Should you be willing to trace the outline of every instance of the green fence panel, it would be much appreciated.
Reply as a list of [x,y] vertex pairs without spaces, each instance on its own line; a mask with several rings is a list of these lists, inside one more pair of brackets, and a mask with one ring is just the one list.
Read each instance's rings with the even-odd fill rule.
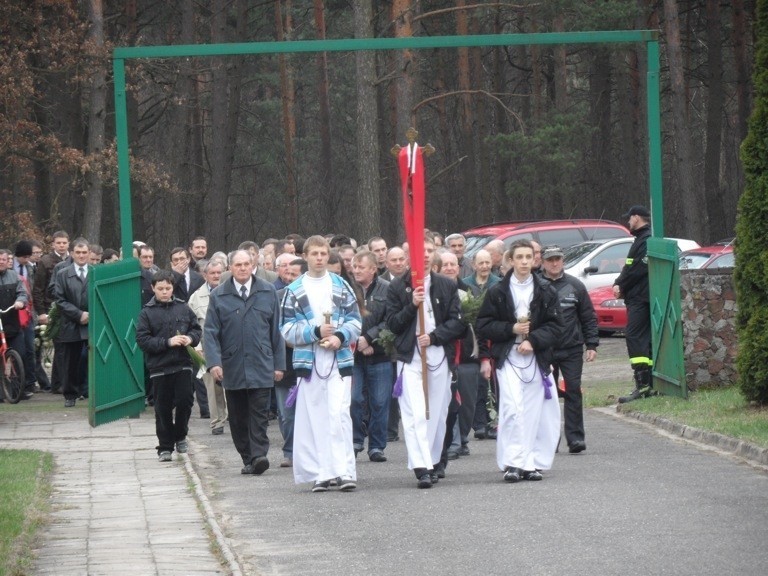
[[89,276],[89,342],[88,365],[89,389],[89,421],[92,427],[122,418],[138,416],[145,408],[143,355],[136,342],[136,323],[140,307],[140,271],[137,259],[129,258],[119,262],[95,266]]
[[683,348],[683,329],[681,309],[680,276],[678,264],[679,252],[676,241],[660,238],[648,238],[648,245],[650,293],[650,309],[652,328],[652,343],[654,388],[661,393],[686,398],[687,396]]

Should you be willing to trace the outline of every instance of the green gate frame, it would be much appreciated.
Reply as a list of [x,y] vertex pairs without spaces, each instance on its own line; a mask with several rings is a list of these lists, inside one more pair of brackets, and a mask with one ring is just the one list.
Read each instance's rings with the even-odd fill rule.
[[[658,31],[648,30],[626,30],[622,31],[604,31],[423,37],[383,38],[239,43],[224,44],[124,47],[113,49],[113,73],[115,101],[121,240],[123,255],[132,254],[132,226],[125,62],[132,59],[164,59],[169,58],[304,53],[373,50],[428,49],[474,47],[534,45],[642,43],[646,46],[647,68],[647,117],[649,156],[649,181],[654,237],[663,237],[661,128],[660,123],[660,65]],[[90,372],[90,381],[96,382],[100,374]],[[138,276],[134,282],[139,293]],[[133,317],[138,316],[138,307]]]

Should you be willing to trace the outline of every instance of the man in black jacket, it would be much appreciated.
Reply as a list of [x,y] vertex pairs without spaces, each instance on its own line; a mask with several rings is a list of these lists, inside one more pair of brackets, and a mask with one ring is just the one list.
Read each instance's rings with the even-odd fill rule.
[[353,385],[351,405],[351,414],[353,426],[353,443],[356,456],[363,449],[366,436],[368,437],[368,457],[373,462],[385,462],[387,458],[384,453],[387,443],[387,427],[393,379],[393,371],[391,359],[378,340],[379,332],[386,327],[386,300],[389,283],[377,274],[377,256],[372,252],[366,251],[356,254],[353,258],[352,268],[356,286],[359,290],[358,298],[359,306],[367,312],[362,315],[362,330],[357,342],[354,359]]
[[563,253],[559,246],[548,246],[543,250],[542,259],[543,277],[548,280],[557,292],[564,325],[564,332],[554,351],[553,365],[556,375],[561,375],[565,381],[564,404],[564,424],[565,434],[570,453],[579,453],[586,449],[582,402],[581,381],[584,357],[584,348],[586,344],[586,361],[591,362],[596,358],[599,341],[596,315],[585,286],[580,280],[563,272]]
[[[464,334],[465,326],[461,320],[459,300],[456,283],[435,273],[425,274],[424,287],[413,287],[409,270],[390,284],[387,296],[387,326],[395,335],[398,380],[402,381],[402,392],[399,399],[404,434],[408,456],[408,466],[416,475],[419,488],[429,488],[438,480],[435,466],[440,463],[446,427],[446,418],[451,396],[451,365],[454,360],[454,341]],[[428,397],[430,416],[426,417],[424,392],[422,386],[422,354],[425,354],[428,373]],[[425,271],[429,270],[435,247],[432,240],[424,240]],[[423,303],[424,333],[418,333],[418,310]]]
[[563,327],[557,294],[550,284],[532,272],[534,260],[534,247],[529,240],[518,240],[513,243],[505,256],[510,268],[502,281],[489,288],[479,311],[476,325],[479,337],[491,339],[491,353],[496,365],[499,387],[499,420],[497,446],[497,463],[505,481],[515,483],[521,480],[542,480],[541,471],[551,468],[560,434],[560,411],[554,384],[549,375],[554,348],[562,337]]
[[635,389],[629,394],[618,399],[620,403],[630,402],[639,398],[649,396],[652,392],[652,350],[650,315],[648,266],[647,257],[647,239],[651,236],[650,211],[643,206],[632,206],[624,216],[629,222],[629,228],[635,239],[627,255],[626,262],[620,274],[614,282],[613,293],[616,298],[623,298],[627,309],[627,326],[625,331],[626,343],[631,366],[634,372]]

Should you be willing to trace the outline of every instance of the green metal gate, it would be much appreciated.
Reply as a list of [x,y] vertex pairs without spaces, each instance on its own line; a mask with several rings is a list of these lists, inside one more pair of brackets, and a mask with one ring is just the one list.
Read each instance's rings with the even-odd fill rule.
[[88,365],[89,389],[89,421],[92,427],[122,418],[138,416],[145,409],[144,398],[143,355],[136,342],[136,322],[140,306],[140,272],[137,260],[130,258],[119,262],[95,266],[89,274],[89,342]]
[[650,307],[652,334],[652,348],[654,388],[663,394],[687,398],[687,390],[683,352],[683,330],[681,310],[679,255],[677,243],[673,240],[652,237],[648,239],[649,274],[650,288]]

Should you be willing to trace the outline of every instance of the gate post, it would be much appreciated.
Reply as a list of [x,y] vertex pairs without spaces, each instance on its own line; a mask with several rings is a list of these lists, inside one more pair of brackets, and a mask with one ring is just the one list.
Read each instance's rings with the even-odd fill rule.
[[683,326],[681,312],[681,303],[679,261],[679,253],[677,243],[673,240],[653,237],[648,239],[648,260],[650,291],[650,307],[652,336],[653,382],[654,389],[663,394],[687,398],[687,393],[683,347]]

